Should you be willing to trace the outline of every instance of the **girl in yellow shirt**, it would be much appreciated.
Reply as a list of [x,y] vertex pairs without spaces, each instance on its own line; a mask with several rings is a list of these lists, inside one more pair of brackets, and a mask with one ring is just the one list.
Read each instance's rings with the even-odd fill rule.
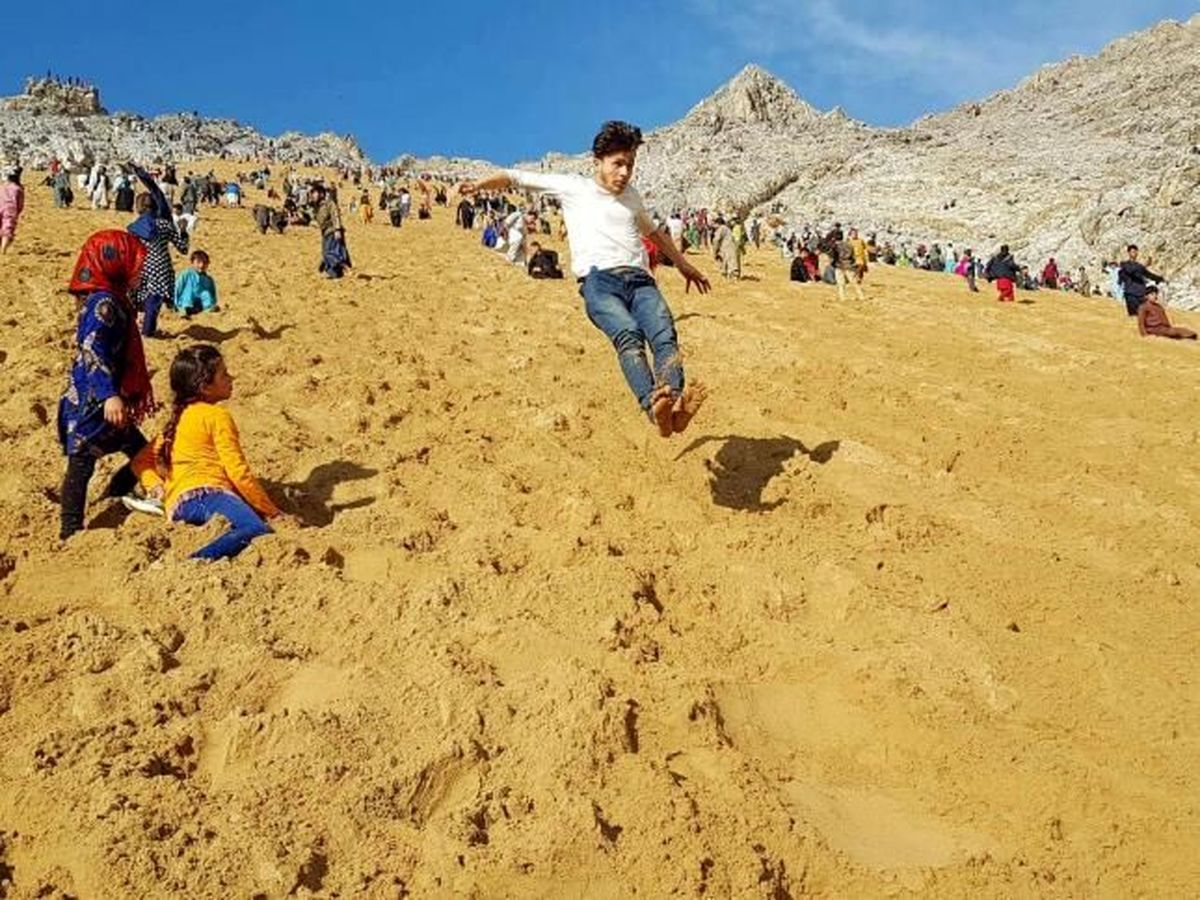
[[175,357],[170,370],[170,383],[175,396],[171,416],[162,433],[135,458],[134,469],[147,487],[163,490],[168,519],[201,526],[217,515],[230,524],[227,532],[193,554],[193,558],[211,560],[235,556],[247,547],[253,539],[273,531],[265,520],[282,515],[253,475],[240,445],[237,428],[228,412],[217,404],[232,397],[233,380],[217,347],[201,344],[187,347]]

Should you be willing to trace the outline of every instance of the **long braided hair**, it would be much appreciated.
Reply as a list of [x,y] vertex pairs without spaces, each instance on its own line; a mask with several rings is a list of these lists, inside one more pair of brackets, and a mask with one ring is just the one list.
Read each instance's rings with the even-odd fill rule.
[[161,442],[156,461],[163,470],[170,468],[172,449],[180,419],[187,407],[201,398],[203,388],[212,383],[222,358],[219,350],[214,346],[207,344],[197,344],[188,347],[178,353],[171,365],[169,379],[174,396],[171,415],[163,430]]

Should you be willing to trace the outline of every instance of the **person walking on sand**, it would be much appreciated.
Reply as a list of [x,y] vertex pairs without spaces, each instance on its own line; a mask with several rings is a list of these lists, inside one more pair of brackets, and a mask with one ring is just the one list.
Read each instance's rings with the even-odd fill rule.
[[19,165],[5,168],[3,175],[4,181],[0,185],[0,254],[6,254],[15,237],[18,221],[24,209],[24,190],[20,183],[21,171]]
[[[60,492],[61,520],[60,537],[64,540],[83,529],[88,487],[98,459],[120,451],[132,460],[148,442],[137,425],[155,409],[150,375],[129,292],[140,280],[147,250],[144,243],[127,231],[107,230],[94,233],[82,247],[71,278],[68,291],[82,301],[77,324],[75,352],[67,387],[59,401],[57,421],[58,439],[68,462]],[[115,471],[104,494],[106,498],[122,497],[134,491],[138,480],[129,464]]]
[[987,264],[985,274],[989,282],[995,282],[998,294],[997,298],[999,302],[1014,302],[1015,298],[1014,289],[1020,273],[1020,269],[1010,252],[1008,244],[1001,246],[998,252]]
[[845,301],[845,288],[852,284],[855,290],[857,299],[864,300],[865,298],[856,269],[854,247],[848,238],[842,237],[833,243],[832,248],[838,297],[839,301]]
[[1147,294],[1147,282],[1158,284],[1166,282],[1163,277],[1152,272],[1138,260],[1139,248],[1131,243],[1127,248],[1128,258],[1119,266],[1118,277],[1127,311],[1129,316],[1137,316],[1139,308]]
[[850,228],[848,235],[847,242],[850,246],[853,258],[854,282],[859,299],[863,297],[862,285],[869,268],[869,254],[866,242],[860,236],[857,228]]
[[320,230],[322,238],[322,258],[318,268],[327,278],[336,279],[343,277],[344,269],[352,267],[344,236],[344,230],[336,201],[328,195],[323,185],[318,183],[312,185],[309,190],[309,196],[315,207],[313,220]]
[[728,279],[740,280],[741,274],[741,258],[740,249],[733,230],[726,222],[723,217],[719,216],[714,220],[716,228],[712,240],[714,259],[721,264],[724,277]]
[[[607,121],[592,142],[594,177],[506,169],[479,181],[463,183],[459,189],[462,196],[516,188],[548,193],[561,200],[571,254],[571,263],[589,319],[611,340],[630,390],[664,438],[685,430],[704,402],[706,390],[700,381],[685,387],[674,318],[650,271],[641,238],[645,234],[660,252],[673,262],[689,290],[693,284],[701,294],[710,291],[709,280],[684,257],[666,232],[655,228],[636,189],[631,184],[638,148],[643,143],[641,129],[624,122]],[[652,371],[644,350],[649,342],[656,366]]]

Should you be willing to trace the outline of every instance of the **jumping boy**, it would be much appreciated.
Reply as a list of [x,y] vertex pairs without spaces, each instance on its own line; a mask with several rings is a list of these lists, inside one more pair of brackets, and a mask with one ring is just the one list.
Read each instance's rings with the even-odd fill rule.
[[[685,430],[705,400],[707,390],[699,381],[685,388],[674,319],[650,272],[640,237],[644,235],[672,262],[685,280],[687,291],[694,284],[701,294],[710,291],[709,281],[679,251],[667,233],[654,227],[637,190],[630,185],[642,134],[640,129],[622,121],[607,121],[593,140],[594,177],[504,170],[482,180],[461,184],[460,193],[465,197],[484,191],[505,191],[517,188],[549,193],[561,200],[571,253],[571,263],[589,319],[613,342],[621,369],[633,394],[664,438]],[[651,344],[656,370],[649,368],[644,344]]]

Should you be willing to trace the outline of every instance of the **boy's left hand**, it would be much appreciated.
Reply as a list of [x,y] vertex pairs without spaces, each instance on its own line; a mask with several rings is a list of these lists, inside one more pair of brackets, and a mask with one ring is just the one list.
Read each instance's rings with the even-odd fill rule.
[[703,294],[709,292],[711,286],[708,280],[696,267],[686,262],[678,267],[679,272],[685,279],[686,284],[685,293],[689,292],[692,285],[695,284],[699,293]]

